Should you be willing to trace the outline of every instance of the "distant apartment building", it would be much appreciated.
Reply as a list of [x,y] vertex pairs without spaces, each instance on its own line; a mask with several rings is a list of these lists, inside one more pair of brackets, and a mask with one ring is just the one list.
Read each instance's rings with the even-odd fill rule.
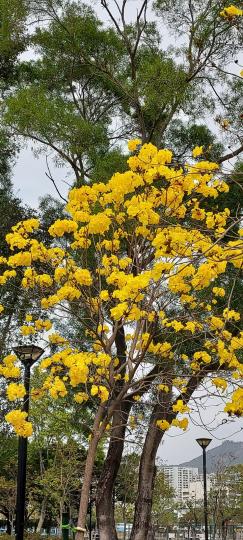
[[176,498],[181,501],[185,500],[191,497],[190,492],[190,487],[192,483],[199,480],[198,468],[194,468],[175,466],[166,466],[162,469],[164,470],[165,477],[171,487],[173,488]]
[[[175,496],[178,501],[184,501],[188,499],[198,501],[203,500],[204,489],[203,486],[203,474],[198,472],[198,468],[194,468],[175,466],[165,466],[163,468],[165,476],[169,484],[174,490]],[[207,487],[208,491],[212,488],[215,481],[214,475],[210,473],[207,477]]]

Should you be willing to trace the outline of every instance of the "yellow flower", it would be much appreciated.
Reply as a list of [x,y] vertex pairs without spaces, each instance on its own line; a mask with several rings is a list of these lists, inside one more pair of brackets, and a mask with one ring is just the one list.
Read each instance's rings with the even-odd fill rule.
[[48,337],[49,342],[53,344],[66,344],[68,343],[67,339],[62,336],[61,335],[57,333],[52,333],[54,334],[50,334]]
[[49,227],[48,231],[51,236],[56,237],[61,237],[66,233],[73,233],[77,231],[78,227],[77,223],[71,220],[64,219],[62,220],[57,220],[54,224]]
[[160,429],[164,431],[168,430],[170,428],[170,424],[167,420],[163,419],[159,420],[157,420],[156,424],[159,428]]
[[50,387],[49,392],[50,394],[53,399],[57,399],[59,397],[64,397],[68,394],[67,393],[66,387],[63,381],[57,375]]
[[22,325],[20,329],[22,334],[22,335],[26,336],[35,334],[35,328],[32,326]]
[[25,252],[21,252],[20,250],[20,252],[14,255],[9,257],[8,262],[9,266],[15,267],[22,266],[30,266],[32,260],[31,253],[26,251]]
[[32,435],[33,432],[32,423],[26,420],[27,416],[27,413],[19,410],[14,410],[10,412],[5,416],[6,421],[10,423],[13,427],[18,436],[24,437],[28,437]]
[[168,385],[163,384],[159,384],[161,385],[158,385],[158,388],[159,390],[164,392],[167,393],[169,392],[169,388]]
[[190,412],[190,408],[185,404],[184,403],[180,398],[172,407],[173,411],[176,412],[183,413]]
[[206,214],[204,209],[200,208],[197,206],[195,206],[191,212],[191,215],[193,219],[200,221],[204,219]]
[[75,271],[74,276],[75,279],[79,285],[84,286],[90,286],[92,283],[92,278],[90,273],[89,270],[79,268],[79,269]]
[[99,214],[91,216],[88,227],[88,230],[89,234],[100,234],[102,235],[108,231],[110,227],[111,223],[111,219],[104,213],[99,213]]
[[187,330],[191,332],[191,333],[195,333],[196,328],[196,324],[194,322],[190,321],[188,321],[185,326],[185,330]]
[[243,414],[243,388],[238,388],[238,389],[234,391],[232,397],[232,401],[226,404],[224,411],[228,413],[230,415],[242,416]]
[[223,288],[217,287],[213,287],[212,292],[213,290],[213,294],[216,296],[223,297],[225,296],[225,290]]
[[72,301],[80,298],[81,294],[80,290],[70,285],[64,285],[57,291],[57,295],[55,295],[59,300],[67,300]]
[[133,152],[138,148],[136,147],[142,143],[141,139],[133,139],[128,142],[128,147],[129,151]]
[[47,320],[43,320],[37,319],[39,320],[36,320],[34,324],[35,324],[35,329],[38,331],[47,331],[51,329],[52,328],[52,324],[51,321]]
[[10,383],[8,386],[6,391],[8,400],[10,401],[14,401],[18,399],[22,399],[26,394],[26,392],[25,388],[23,384]]
[[100,295],[100,299],[103,301],[108,301],[109,299],[109,295],[108,290],[104,290],[102,291],[101,291]]
[[202,155],[203,151],[203,146],[197,146],[193,149],[192,154],[194,158],[195,158],[201,155]]
[[105,386],[99,385],[101,386],[93,385],[92,384],[91,391],[91,396],[95,396],[97,395],[100,399],[103,402],[107,401],[109,396],[109,392],[107,388]]
[[128,309],[128,305],[127,302],[124,302],[120,303],[115,307],[110,310],[111,316],[114,320],[120,320],[123,316],[127,310]]
[[181,429],[184,431],[186,431],[189,422],[187,418],[179,419],[178,420],[177,418],[172,420],[172,425]]
[[179,321],[174,320],[167,324],[168,327],[173,327],[176,332],[177,332],[184,329],[184,328],[183,324]]
[[78,403],[80,404],[87,401],[89,398],[88,394],[84,392],[79,392],[74,396],[74,400]]
[[196,361],[201,359],[204,363],[209,364],[211,361],[211,357],[207,352],[203,351],[197,351],[193,356]]
[[216,329],[220,329],[219,330],[223,328],[225,324],[226,323],[219,318],[214,316],[211,316],[209,320],[210,324],[210,328],[214,330]]
[[240,313],[233,310],[227,309],[229,308],[225,308],[223,312],[223,315],[225,319],[239,321],[240,319]]
[[52,286],[53,282],[53,280],[50,275],[46,274],[44,274],[36,276],[36,283],[40,285],[40,287],[48,287]]
[[212,383],[217,387],[215,388],[219,388],[223,391],[227,389],[228,385],[227,381],[221,378],[214,378],[212,381]]
[[230,6],[223,8],[225,9],[220,12],[220,15],[226,18],[231,18],[243,15],[243,10],[233,5],[230,5]]

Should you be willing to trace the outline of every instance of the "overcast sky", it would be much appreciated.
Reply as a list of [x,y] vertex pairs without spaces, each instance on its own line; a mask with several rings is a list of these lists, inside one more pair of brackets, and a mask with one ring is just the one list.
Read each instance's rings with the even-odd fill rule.
[[[52,182],[45,174],[47,172],[46,157],[42,154],[35,158],[30,145],[21,151],[17,162],[13,172],[13,181],[15,190],[18,196],[27,204],[33,207],[37,207],[40,198],[46,195],[50,195],[58,198],[58,195]],[[66,182],[72,183],[72,175],[69,179],[70,171],[66,168],[56,168],[50,159],[48,163],[53,177],[60,191],[63,196],[67,196],[68,186]]]
[[[187,432],[182,432],[181,430],[173,428],[165,435],[163,443],[160,447],[159,452],[159,457],[168,464],[179,464],[185,461],[188,461],[201,454],[201,452],[195,439],[203,436],[212,439],[210,449],[219,445],[226,440],[240,441],[243,442],[243,418],[229,419],[227,415],[220,413],[220,408],[222,411],[222,405],[217,408],[217,400],[210,399],[206,410],[201,411],[201,420],[197,414],[193,414]],[[215,413],[217,409],[217,418],[215,420]],[[222,424],[222,420],[228,422]]]

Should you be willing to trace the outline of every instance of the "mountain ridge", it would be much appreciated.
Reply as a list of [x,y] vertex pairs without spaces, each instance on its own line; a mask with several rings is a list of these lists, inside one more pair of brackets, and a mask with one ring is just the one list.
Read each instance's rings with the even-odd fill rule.
[[[207,451],[207,472],[210,473],[215,472],[219,468],[228,466],[232,465],[243,464],[243,442],[238,442],[227,440],[220,445],[211,449],[210,450],[210,446]],[[192,459],[192,460],[184,462],[179,465],[181,467],[197,467],[201,473],[202,471],[202,453],[197,457]]]

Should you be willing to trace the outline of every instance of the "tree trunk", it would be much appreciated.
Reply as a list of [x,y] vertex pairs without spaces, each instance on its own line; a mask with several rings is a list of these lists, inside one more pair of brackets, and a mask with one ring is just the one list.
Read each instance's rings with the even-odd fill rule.
[[9,517],[7,518],[6,529],[6,533],[7,535],[11,535],[12,531],[11,522]]
[[89,499],[90,488],[91,484],[93,471],[97,448],[101,435],[101,433],[99,429],[100,423],[102,420],[104,412],[104,407],[100,406],[97,412],[93,428],[92,438],[90,442],[85,467],[82,486],[78,518],[76,540],[84,540],[86,521]]
[[161,415],[160,406],[156,404],[151,416],[148,431],[146,437],[140,462],[139,475],[138,495],[135,507],[135,512],[133,526],[131,536],[131,540],[147,540],[150,524],[150,520],[152,504],[152,497],[155,475],[155,461],[158,447],[162,439],[164,432],[156,427],[156,421]]
[[44,523],[46,513],[46,509],[47,499],[45,496],[42,502],[39,519],[36,529],[36,532],[39,533],[40,533]]
[[[173,410],[173,399],[170,391],[168,394],[160,393],[158,396],[158,402],[155,406],[151,415],[147,433],[140,462],[139,475],[138,495],[135,507],[135,512],[133,526],[130,540],[148,540],[148,533],[150,525],[152,502],[153,488],[155,476],[155,461],[158,448],[164,434],[163,430],[159,429],[156,425],[158,419],[165,419],[170,423],[178,415]],[[208,368],[204,367],[202,371],[197,375],[192,376],[188,383],[187,391],[181,396],[177,396],[175,403],[180,397],[187,404],[193,393],[205,376]]]
[[222,540],[226,540],[227,538],[227,529],[228,521],[229,520],[226,519],[222,520]]
[[16,512],[12,513],[11,518],[11,536],[14,536],[15,526],[15,513]]
[[154,528],[150,522],[150,524],[149,529],[147,537],[147,540],[154,540],[155,538],[155,532]]
[[100,540],[117,540],[117,535],[115,527],[114,508],[112,502],[113,489],[115,481],[119,468],[123,452],[126,426],[128,417],[132,404],[131,402],[126,401],[121,403],[119,407],[114,413],[112,425],[112,433],[106,459],[104,463],[103,469],[99,480],[96,498],[96,507],[99,533],[100,535]]
[[[96,506],[98,525],[100,540],[117,540],[117,535],[115,526],[113,496],[113,490],[115,481],[119,468],[123,451],[125,434],[128,417],[132,404],[132,400],[128,401],[124,400],[117,404],[113,414],[111,436],[108,451],[101,475],[99,479],[98,487],[96,497]],[[116,398],[124,384],[124,377],[126,370],[126,344],[124,328],[122,324],[118,329],[116,334],[115,341],[117,356],[122,379],[117,381],[114,389],[113,398]]]

